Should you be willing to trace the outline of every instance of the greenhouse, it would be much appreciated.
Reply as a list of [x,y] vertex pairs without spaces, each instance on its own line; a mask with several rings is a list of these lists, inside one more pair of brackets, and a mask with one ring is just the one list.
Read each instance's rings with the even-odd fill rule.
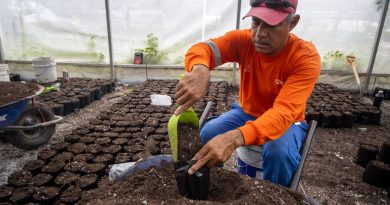
[[301,204],[390,204],[390,0],[347,1],[289,0],[197,0],[145,0],[141,1],[109,0],[50,0],[3,0],[0,12],[0,204]]

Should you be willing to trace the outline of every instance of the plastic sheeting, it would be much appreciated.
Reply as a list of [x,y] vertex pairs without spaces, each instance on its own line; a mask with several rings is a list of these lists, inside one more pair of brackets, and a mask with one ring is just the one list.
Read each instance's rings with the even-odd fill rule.
[[[4,55],[6,60],[30,60],[35,57],[42,56],[52,56],[58,61],[100,62],[106,64],[109,60],[104,0],[69,0],[65,1],[57,0],[46,1],[40,0],[3,0],[0,9],[0,36],[3,42]],[[194,43],[223,34],[235,28],[236,20],[237,1],[217,0],[144,0],[140,1],[110,0],[114,62],[119,63],[132,63],[135,49],[144,49],[146,45],[147,35],[152,34],[158,38],[159,42],[158,50],[160,55],[158,64],[181,64],[186,50]],[[323,68],[352,72],[345,59],[346,55],[355,55],[357,59],[357,67],[360,72],[366,72],[378,24],[380,13],[376,0],[359,1],[347,0],[343,1],[335,0],[322,1],[318,0],[300,0],[297,11],[301,16],[301,20],[293,32],[302,38],[313,42],[317,47],[323,59]],[[390,74],[390,13],[386,20],[376,61],[373,72]],[[241,18],[249,10],[249,0],[242,0]],[[251,22],[250,18],[241,21],[241,28],[248,28]]]

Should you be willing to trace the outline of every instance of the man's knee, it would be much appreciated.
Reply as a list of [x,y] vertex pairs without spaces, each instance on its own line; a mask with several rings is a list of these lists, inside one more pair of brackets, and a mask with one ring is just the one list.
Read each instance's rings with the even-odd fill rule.
[[215,126],[210,125],[213,124],[209,122],[207,123],[203,126],[203,127],[200,132],[200,136],[202,144],[205,144],[214,137],[216,136],[215,130]]
[[276,143],[274,144],[270,144],[264,152],[264,160],[270,160],[280,162],[288,162],[291,160],[291,156],[287,147],[283,147]]

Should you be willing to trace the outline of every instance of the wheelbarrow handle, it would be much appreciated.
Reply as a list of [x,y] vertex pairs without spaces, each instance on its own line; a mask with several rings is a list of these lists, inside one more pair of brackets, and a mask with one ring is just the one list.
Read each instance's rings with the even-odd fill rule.
[[29,130],[38,128],[45,127],[55,124],[61,121],[62,121],[63,117],[55,115],[53,120],[47,122],[39,123],[34,125],[26,126],[9,126],[2,128],[0,128],[0,130]]

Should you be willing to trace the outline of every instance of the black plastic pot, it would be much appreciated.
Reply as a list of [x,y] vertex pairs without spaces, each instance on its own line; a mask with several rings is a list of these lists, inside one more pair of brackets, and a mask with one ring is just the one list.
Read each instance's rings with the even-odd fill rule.
[[333,125],[334,117],[331,112],[326,111],[322,111],[324,112],[321,112],[321,116],[322,122],[321,126],[325,128],[331,128],[335,125]]
[[352,128],[355,120],[352,112],[347,111],[343,111],[345,112],[342,112],[342,127],[351,128]]
[[364,167],[366,167],[370,160],[375,160],[379,150],[378,151],[378,147],[376,145],[368,144],[363,144],[365,143],[361,144],[358,150],[357,157],[355,162],[360,165]]
[[363,174],[363,181],[378,187],[385,188],[390,186],[390,165],[380,161],[373,160],[368,164]]
[[94,92],[94,100],[100,100],[102,96],[102,93],[100,87],[99,87],[95,89]]
[[71,100],[72,112],[76,110],[79,110],[80,108],[80,102],[78,98],[72,98]]
[[63,104],[64,109],[63,114],[64,116],[70,114],[72,111],[73,113],[71,101],[67,100],[64,100],[59,102],[62,104]]
[[80,95],[83,95],[85,106],[90,104],[90,98],[91,100],[90,93],[83,93]]
[[105,85],[107,90],[107,93],[111,93],[113,90],[112,84],[110,83],[109,83]]
[[179,193],[184,196],[190,199],[199,200],[205,200],[208,198],[208,194],[210,185],[210,169],[205,166],[200,169],[195,173],[191,175],[188,174],[188,169],[196,162],[192,161],[187,161],[185,162],[178,162],[174,164],[175,168],[175,177],[178,185]]
[[102,97],[103,96],[107,93],[107,89],[105,85],[101,86],[100,87]]
[[320,125],[322,123],[321,116],[320,112],[316,111],[313,111],[310,116],[310,119],[313,120],[317,121],[318,123],[316,124]]
[[77,97],[80,103],[80,108],[81,108],[85,107],[86,103],[85,104],[84,96],[80,95],[75,96]]
[[381,110],[371,109],[373,110],[369,110],[369,118],[370,124],[379,125],[380,125],[381,115]]
[[359,123],[364,124],[370,124],[370,111],[365,109],[361,109],[363,110],[359,110],[361,111]]
[[383,143],[380,150],[378,154],[378,160],[382,161],[387,164],[390,164],[390,141],[388,141]]
[[90,102],[96,101],[95,100],[95,90],[90,90]]
[[55,115],[65,116],[64,115],[64,108],[63,104],[53,104],[53,111]]
[[336,111],[334,112],[332,112],[333,123],[332,123],[334,128],[340,128],[342,125],[342,114],[340,112]]

